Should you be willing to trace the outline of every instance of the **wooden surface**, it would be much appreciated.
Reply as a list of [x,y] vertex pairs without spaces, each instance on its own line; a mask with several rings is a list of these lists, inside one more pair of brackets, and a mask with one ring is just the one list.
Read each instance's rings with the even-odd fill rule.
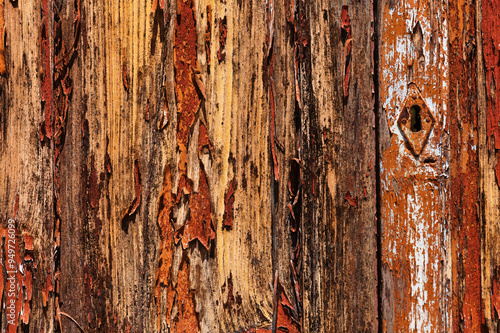
[[[5,1],[0,3],[0,205],[2,332],[49,332],[459,332],[497,331],[500,307],[498,137],[499,18],[494,0],[475,2],[360,1],[251,0]],[[420,127],[413,120],[416,104],[421,112]]]
[[[450,228],[447,219],[449,164],[448,133],[449,117],[447,113],[449,88],[448,41],[448,23],[445,3],[417,2],[416,1],[380,2],[380,41],[379,46],[380,72],[380,129],[379,133],[381,201],[380,207],[381,227],[380,269],[382,281],[381,301],[382,330],[390,332],[445,332],[451,329],[452,308],[450,303],[453,291],[451,287]],[[404,131],[410,122],[420,122],[419,127]],[[410,114],[414,106],[420,109],[420,119],[414,119],[416,114]]]

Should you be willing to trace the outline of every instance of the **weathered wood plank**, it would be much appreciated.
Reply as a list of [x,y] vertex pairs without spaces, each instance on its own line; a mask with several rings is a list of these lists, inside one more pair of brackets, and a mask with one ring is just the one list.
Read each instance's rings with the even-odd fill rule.
[[305,62],[300,65],[301,88],[302,116],[301,152],[303,164],[303,234],[304,332],[340,332],[351,331],[378,332],[377,307],[376,236],[375,141],[372,47],[372,3],[368,1],[348,1],[344,7],[340,2],[317,1],[306,4],[307,21],[310,37],[307,41]]
[[[44,68],[42,61],[44,51],[41,47],[41,28],[44,23],[40,13],[46,10],[43,2],[28,2],[21,8],[8,1],[2,1],[5,39],[5,73],[0,79],[1,90],[0,101],[0,214],[2,218],[1,236],[2,240],[2,276],[1,280],[2,312],[1,331],[15,332],[19,329],[28,329],[32,332],[37,331],[52,331],[54,327],[54,293],[45,292],[55,283],[54,270],[57,254],[54,247],[58,240],[55,233],[55,201],[53,189],[55,173],[54,164],[54,150],[48,142],[40,142],[40,125],[45,119],[44,109],[48,107],[41,94],[41,77],[51,77],[51,72]],[[14,258],[9,248],[11,238],[8,237],[9,219],[14,219],[17,233]],[[28,245],[26,236],[33,236],[32,244]],[[11,266],[9,259],[14,259],[16,263]],[[15,302],[15,309],[11,308],[11,302]]]
[[453,332],[480,332],[484,317],[482,308],[481,291],[481,248],[479,216],[479,177],[478,142],[477,75],[477,57],[475,35],[476,26],[475,15],[476,5],[467,1],[449,1],[449,66],[450,78],[448,112],[450,140],[450,159],[449,172],[450,176],[449,199],[449,212],[450,216],[453,290],[452,313]]
[[447,2],[420,1],[398,1],[381,1],[379,5],[379,66],[380,120],[379,124],[381,201],[381,257],[382,287],[381,291],[383,331],[397,331],[442,332],[451,330],[451,248],[449,226],[447,221],[448,177],[448,140],[449,122],[447,113],[449,92],[448,83],[448,33]]

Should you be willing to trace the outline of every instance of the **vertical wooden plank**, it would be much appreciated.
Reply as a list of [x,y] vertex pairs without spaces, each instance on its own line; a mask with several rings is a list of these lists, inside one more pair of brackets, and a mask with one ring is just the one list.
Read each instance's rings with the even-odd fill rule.
[[500,246],[499,238],[500,230],[500,184],[500,167],[498,150],[500,146],[500,97],[499,93],[500,67],[497,60],[500,55],[500,15],[498,11],[499,2],[492,0],[483,0],[478,2],[477,18],[480,23],[477,36],[478,44],[478,93],[479,115],[479,159],[481,182],[481,214],[483,231],[481,248],[482,262],[482,278],[481,283],[482,295],[484,303],[483,308],[486,324],[489,331],[497,331],[500,327]]
[[[53,252],[56,239],[54,222],[55,211],[53,185],[54,173],[53,151],[48,141],[41,142],[39,132],[40,125],[45,119],[44,109],[48,106],[42,98],[41,90],[42,76],[51,79],[51,72],[44,68],[42,59],[44,55],[41,43],[41,33],[44,22],[40,14],[44,12],[43,2],[26,2],[21,7],[10,1],[2,1],[3,36],[0,49],[4,49],[5,70],[0,79],[0,207],[1,224],[0,231],[2,245],[2,271],[1,283],[2,315],[1,330],[5,332],[15,332],[19,329],[34,332],[43,330],[47,332],[54,330],[54,294],[46,291],[54,282],[54,265],[57,254]],[[8,227],[12,218],[16,230],[14,258],[9,248]],[[26,241],[29,235],[33,237],[29,246]],[[9,259],[15,260],[14,268],[9,263]],[[11,302],[15,302],[15,310],[11,306]]]
[[[77,40],[76,48],[70,63],[70,78],[73,88],[69,101],[64,147],[61,157],[61,249],[60,294],[61,310],[74,318],[85,331],[94,332],[120,330],[151,331],[156,317],[152,293],[154,274],[157,263],[156,245],[158,241],[156,218],[157,201],[154,195],[159,192],[163,169],[162,160],[171,157],[163,153],[165,145],[157,128],[165,98],[162,70],[162,47],[167,35],[164,30],[169,28],[163,20],[161,30],[150,12],[150,4],[139,1],[124,4],[114,3],[104,4],[98,1],[64,3],[58,7],[57,15],[61,25],[61,39],[67,49]],[[76,329],[75,323],[63,316],[61,320],[62,330]],[[158,32],[153,39],[153,31]],[[150,114],[146,116],[147,107]]]
[[452,303],[453,311],[453,331],[458,332],[480,332],[483,321],[483,313],[481,297],[481,257],[479,213],[479,170],[478,150],[477,85],[477,60],[475,32],[476,28],[476,4],[465,1],[451,1],[449,5],[449,68],[450,76],[449,99],[450,163],[449,211],[452,242],[451,246],[452,256],[453,299]]
[[452,287],[451,283],[450,236],[448,221],[448,171],[449,167],[448,138],[449,126],[448,113],[448,31],[447,2],[415,1],[381,1],[378,7],[379,32],[379,75],[380,113],[379,132],[381,203],[381,285],[382,331],[397,331],[442,332],[451,330],[452,305],[451,300]]
[[375,147],[375,126],[372,50],[372,3],[368,1],[347,1],[344,6],[341,2],[313,1],[305,4],[308,40],[304,46],[306,56],[300,67],[302,111],[301,151],[303,167],[303,245],[304,323],[303,328],[305,332],[378,332],[377,307],[376,232]]

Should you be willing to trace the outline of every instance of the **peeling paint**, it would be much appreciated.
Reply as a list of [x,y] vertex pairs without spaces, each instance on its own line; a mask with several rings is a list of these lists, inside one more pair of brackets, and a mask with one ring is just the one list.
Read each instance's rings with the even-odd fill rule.
[[348,6],[343,6],[341,13],[341,35],[342,41],[344,48],[344,60],[345,64],[344,73],[344,87],[343,91],[344,103],[346,103],[348,97],[350,80],[351,62],[352,39],[350,18],[348,12]]
[[[197,35],[193,0],[177,0],[177,17],[175,21],[174,46],[175,88],[177,103],[177,120],[178,174],[177,194],[172,193],[172,174],[170,166],[166,166],[158,213],[158,222],[161,238],[160,256],[156,276],[155,296],[158,316],[158,331],[162,329],[162,320],[174,331],[185,332],[196,332],[200,330],[199,321],[194,302],[194,292],[191,288],[189,280],[190,272],[188,249],[195,241],[199,241],[203,248],[208,252],[215,237],[215,229],[212,218],[212,207],[209,184],[201,158],[202,154],[209,153],[212,148],[209,137],[209,132],[200,116],[200,108],[207,97],[202,77],[197,61]],[[189,144],[195,130],[193,126],[199,122],[197,142],[199,173],[194,174],[196,182],[189,178],[187,169]],[[208,27],[205,33],[205,42],[210,36]],[[179,257],[179,250],[182,260],[174,260],[174,256]],[[185,211],[187,207],[187,214],[178,212]]]
[[349,204],[352,208],[353,207],[357,208],[358,206],[358,198],[357,196],[353,197],[349,191],[345,194],[344,198]]
[[[451,308],[452,290],[449,284],[452,277],[448,269],[451,265],[448,221],[445,216],[448,196],[448,119],[447,108],[449,92],[448,33],[448,6],[443,3],[410,1],[394,3],[386,2],[382,5],[379,49],[380,65],[380,119],[387,122],[387,127],[382,126],[381,137],[387,142],[380,152],[381,253],[382,277],[381,303],[383,331],[409,331],[430,332],[451,330]],[[436,122],[419,157],[415,156],[406,146],[403,134],[397,124],[412,83],[420,89],[423,101]]]
[[[500,3],[496,0],[482,0],[482,25],[484,61],[486,73],[487,114],[487,134],[488,150],[494,149],[498,151],[500,147],[500,66],[498,66],[498,60],[500,57],[500,30],[497,25],[500,21],[500,14],[498,10]],[[500,156],[497,152],[497,162],[495,170],[496,174],[497,184],[500,188]]]
[[199,128],[198,149],[199,156],[202,156],[203,153],[207,153],[213,149],[213,147],[211,143],[210,142],[208,135],[208,131],[206,127],[203,122],[200,122]]
[[[44,121],[40,126],[40,141],[51,140],[53,165],[52,171],[54,186],[54,220],[48,224],[49,232],[53,234],[54,248],[54,272],[53,276],[54,300],[55,313],[61,330],[59,293],[60,265],[60,251],[62,214],[61,209],[62,205],[60,193],[61,189],[61,156],[65,140],[69,106],[72,93],[72,81],[70,77],[71,68],[80,34],[80,0],[75,1],[75,17],[73,21],[73,29],[72,40],[69,49],[64,39],[63,23],[59,14],[48,0],[42,0],[41,50],[42,86],[41,84],[42,108],[45,113]],[[43,297],[48,297],[49,286],[45,285],[46,291]],[[93,203],[97,208],[97,203],[94,199]]]
[[202,167],[200,170],[199,187],[198,192],[192,193],[189,197],[189,202],[190,216],[183,228],[182,235],[182,243],[184,248],[187,248],[189,242],[191,242],[196,239],[208,250],[209,248],[209,242],[215,238],[215,233],[211,215],[211,211],[210,192],[206,175]]
[[494,273],[492,277],[492,284],[491,291],[492,289],[491,298],[491,309],[487,309],[492,312],[491,313],[491,317],[494,318],[500,318],[500,267],[496,267],[498,268],[494,269]]
[[[181,161],[187,161],[187,145],[191,128],[195,121],[195,116],[199,109],[201,101],[191,75],[191,68],[199,68],[197,64],[197,53],[196,49],[197,43],[197,39],[196,24],[192,0],[183,1],[177,0],[177,18],[175,27],[174,42],[175,87],[177,102],[177,141],[181,157]],[[178,165],[182,175],[185,171],[185,165]]]
[[4,20],[4,0],[0,0],[0,75],[5,75],[6,73],[6,69],[5,50],[5,36],[6,34]]

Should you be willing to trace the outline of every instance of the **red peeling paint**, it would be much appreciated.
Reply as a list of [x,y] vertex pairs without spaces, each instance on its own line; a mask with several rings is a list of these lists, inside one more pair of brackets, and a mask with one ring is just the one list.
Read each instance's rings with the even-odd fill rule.
[[190,218],[184,226],[182,238],[183,247],[187,248],[188,243],[196,239],[198,239],[204,247],[208,250],[210,245],[209,242],[215,238],[214,228],[212,223],[211,210],[210,193],[206,176],[203,168],[200,169],[199,186],[198,192],[191,193],[189,200]]
[[273,325],[276,329],[276,332],[299,333],[301,332],[301,326],[302,324],[300,319],[295,317],[294,313],[296,311],[290,302],[276,274],[275,279],[273,295],[273,306],[274,310],[273,321]]
[[482,15],[483,19],[482,23],[483,45],[486,73],[486,86],[488,111],[487,118],[487,133],[489,141],[489,149],[500,149],[500,93],[500,66],[498,66],[498,60],[500,57],[500,29],[498,25],[500,21],[500,13],[498,10],[500,3],[498,0],[486,0],[482,2]]
[[225,60],[226,55],[225,52],[225,47],[227,36],[227,18],[225,15],[224,18],[219,20],[219,49],[217,53],[217,55],[219,63],[220,63]]
[[49,271],[49,273],[47,275],[46,280],[44,285],[42,285],[42,301],[43,307],[46,307],[48,302],[49,294],[50,292],[54,291],[53,285],[52,282],[52,276]]
[[44,102],[45,118],[44,123],[41,127],[41,137],[46,137],[52,139],[52,93],[53,89],[52,84],[53,84],[52,79],[53,74],[52,71],[52,64],[53,60],[51,52],[52,45],[51,34],[52,28],[50,23],[51,9],[50,11],[51,2],[48,0],[42,0],[42,20],[41,43],[41,53],[43,76],[41,91],[42,99]]
[[[500,57],[500,13],[498,9],[500,5],[500,0],[484,0],[482,3],[482,22],[483,50],[486,73],[487,112],[487,134],[489,150],[495,149],[498,151],[500,148],[500,66],[497,64]],[[497,183],[500,187],[500,155],[497,153],[497,163],[495,168]]]
[[197,315],[195,308],[194,297],[194,291],[190,289],[189,276],[189,263],[187,259],[185,255],[181,263],[177,279],[177,284],[176,288],[177,294],[177,302],[183,306],[179,306],[174,332],[199,332],[199,327]]
[[5,50],[5,34],[4,13],[4,0],[1,0],[0,3],[0,75],[5,75],[6,71]]
[[[177,100],[177,145],[179,153],[178,172],[178,187],[177,194],[172,194],[172,183],[170,167],[166,166],[158,213],[158,221],[161,237],[160,258],[156,274],[155,296],[158,316],[158,327],[160,331],[162,317],[173,330],[179,332],[199,332],[198,316],[195,309],[194,300],[194,292],[190,289],[189,276],[189,261],[186,249],[192,241],[198,240],[205,249],[209,249],[211,240],[215,239],[215,230],[212,223],[210,194],[208,181],[201,162],[197,189],[193,187],[195,182],[187,177],[187,148],[193,132],[193,126],[198,119],[201,101],[205,98],[205,89],[197,62],[197,34],[193,0],[177,0],[177,17],[175,21],[174,44],[175,88]],[[189,208],[189,213],[184,225],[177,230],[174,230],[172,208],[185,203],[186,198]],[[198,144],[199,155],[207,148],[211,148],[207,130],[204,123],[200,121]],[[174,251],[180,241],[182,245],[183,253],[181,262],[174,262],[178,267],[172,268]],[[159,122],[159,129],[166,125],[167,114]],[[172,275],[177,271],[177,276]]]
[[341,14],[341,32],[342,42],[344,46],[344,59],[345,63],[344,76],[344,101],[345,103],[348,96],[349,90],[350,77],[351,57],[352,42],[351,27],[350,18],[348,12],[348,6],[343,6]]
[[287,22],[294,24],[294,19],[296,7],[295,2],[295,0],[288,0],[284,3],[286,3],[286,12]]
[[344,197],[344,199],[348,202],[350,206],[358,208],[358,198],[356,195],[355,197],[351,196],[350,192],[348,191]]
[[235,198],[234,193],[237,187],[237,183],[235,179],[233,179],[230,183],[224,199],[225,207],[223,218],[223,228],[232,229],[233,225],[234,215],[234,202]]
[[[178,123],[177,136],[178,145],[181,156],[181,161],[187,160],[187,145],[191,128],[194,123],[196,114],[199,108],[201,100],[192,79],[190,67],[198,68],[197,61],[197,37],[196,24],[193,6],[193,0],[177,0],[177,20],[175,20],[174,49],[175,81],[175,88],[177,100]],[[181,165],[179,168],[181,173],[186,172]]]
[[492,318],[500,318],[500,267],[497,267],[494,271],[492,278],[492,283],[491,304],[492,308],[490,309]]
[[213,148],[209,140],[208,133],[207,129],[203,122],[200,122],[199,131],[198,146],[198,150],[200,157],[201,155],[205,149],[210,150]]
[[24,234],[23,237],[24,237],[25,249],[25,250],[32,251],[33,251],[34,247],[33,248],[34,237],[28,234]]
[[[171,210],[175,202],[172,192],[171,172],[168,166],[165,169],[163,185],[158,208],[158,222],[160,229],[160,235],[161,241],[159,265],[156,274],[156,278],[155,297],[157,305],[158,317],[158,326],[159,330],[161,326],[160,320],[162,313],[161,294],[164,290],[167,294],[167,302],[163,305],[166,309],[166,321],[168,325],[174,324],[177,332],[191,332],[198,331],[199,327],[194,305],[194,295],[191,290],[189,284],[189,266],[185,255],[180,265],[176,285],[173,283],[172,270],[174,247],[174,230],[170,218]],[[177,301],[178,311],[173,322],[171,321],[172,311]]]

